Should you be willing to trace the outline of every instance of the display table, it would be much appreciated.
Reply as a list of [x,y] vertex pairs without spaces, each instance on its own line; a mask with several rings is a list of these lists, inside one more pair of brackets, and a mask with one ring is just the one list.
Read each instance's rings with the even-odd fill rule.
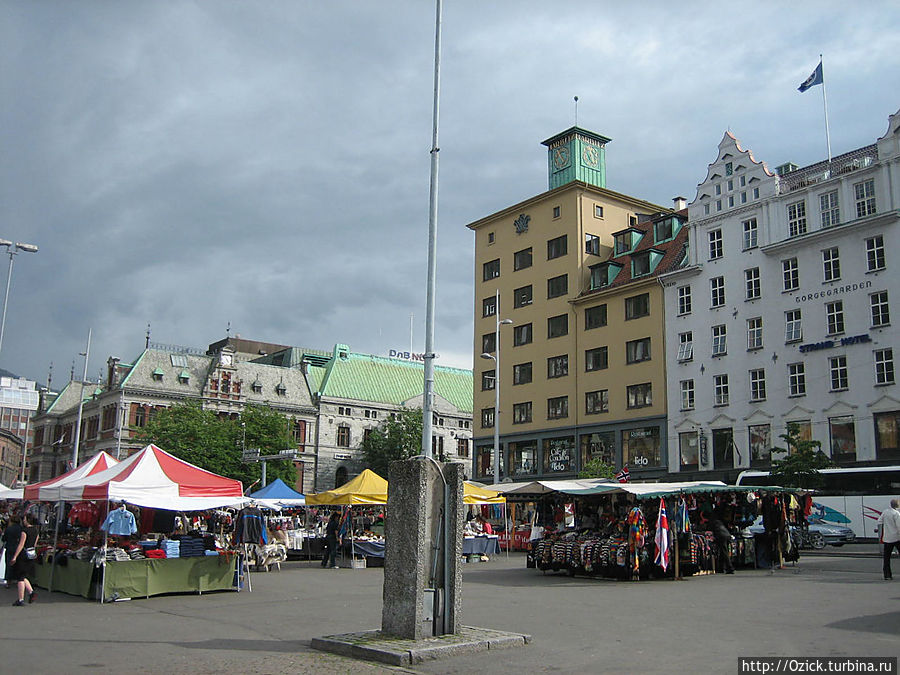
[[478,554],[487,555],[500,553],[499,540],[498,535],[478,535],[476,536],[464,536],[463,541],[463,555]]
[[354,556],[362,556],[384,558],[385,552],[385,542],[353,540],[353,552]]
[[[137,560],[106,563],[105,598],[147,597],[167,593],[231,590],[234,586],[235,554],[229,553],[224,555],[182,558]],[[89,598],[94,567],[92,563],[69,558],[64,565],[57,565],[53,574],[53,590]],[[47,589],[51,566],[47,563],[36,566],[36,584]]]

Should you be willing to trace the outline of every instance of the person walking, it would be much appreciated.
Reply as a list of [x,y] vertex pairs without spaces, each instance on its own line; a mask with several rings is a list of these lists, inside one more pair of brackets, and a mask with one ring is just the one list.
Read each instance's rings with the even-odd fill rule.
[[23,515],[17,540],[13,541],[15,534],[8,531],[13,527],[8,528],[4,536],[5,546],[12,549],[12,554],[9,559],[10,563],[10,568],[7,574],[8,581],[17,583],[18,598],[12,605],[17,606],[23,606],[27,589],[29,603],[33,603],[36,597],[36,593],[28,578],[34,576],[35,568],[34,557],[38,534],[28,515]]
[[734,574],[734,567],[731,559],[730,550],[730,545],[732,541],[732,535],[721,519],[721,515],[717,509],[709,523],[709,531],[712,532],[715,540],[717,557],[724,570],[725,574]]
[[336,558],[338,547],[341,542],[338,535],[340,528],[340,514],[337,512],[332,512],[326,528],[325,546],[325,550],[322,562],[322,567],[329,567],[333,569],[338,569],[339,567],[336,563]]
[[890,507],[881,513],[877,522],[880,527],[881,539],[883,546],[883,574],[885,580],[892,580],[891,557],[894,547],[900,552],[900,499],[891,499]]

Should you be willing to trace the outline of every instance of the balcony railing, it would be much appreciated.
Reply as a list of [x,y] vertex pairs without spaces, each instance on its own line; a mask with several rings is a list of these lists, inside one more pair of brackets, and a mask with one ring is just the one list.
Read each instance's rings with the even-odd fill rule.
[[778,191],[783,194],[808,187],[832,178],[870,166],[878,159],[877,146],[871,145],[850,152],[832,159],[831,162],[823,161],[780,176],[778,182]]

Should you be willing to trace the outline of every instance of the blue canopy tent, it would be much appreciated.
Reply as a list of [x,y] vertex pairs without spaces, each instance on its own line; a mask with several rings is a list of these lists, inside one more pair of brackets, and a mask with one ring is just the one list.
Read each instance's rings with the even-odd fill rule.
[[304,495],[297,492],[286,484],[280,478],[248,496],[260,505],[271,508],[279,509],[283,507],[304,506],[306,503]]

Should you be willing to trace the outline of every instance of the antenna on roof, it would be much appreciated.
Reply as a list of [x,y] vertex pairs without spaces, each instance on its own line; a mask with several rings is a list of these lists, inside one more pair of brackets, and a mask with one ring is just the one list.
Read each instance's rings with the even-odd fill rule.
[[75,369],[75,360],[73,357],[72,365],[70,371],[70,381],[74,381]]
[[578,122],[578,102],[579,98],[576,94],[576,96],[574,96],[574,114],[575,126],[577,126]]
[[230,337],[230,333],[231,327],[230,321],[227,322],[226,331],[226,337]]
[[47,389],[48,391],[52,391],[52,387],[51,386],[52,382],[53,362],[51,361],[49,365],[48,371],[47,384]]
[[151,325],[148,321],[145,337],[145,349],[149,348],[150,339],[151,335]]

